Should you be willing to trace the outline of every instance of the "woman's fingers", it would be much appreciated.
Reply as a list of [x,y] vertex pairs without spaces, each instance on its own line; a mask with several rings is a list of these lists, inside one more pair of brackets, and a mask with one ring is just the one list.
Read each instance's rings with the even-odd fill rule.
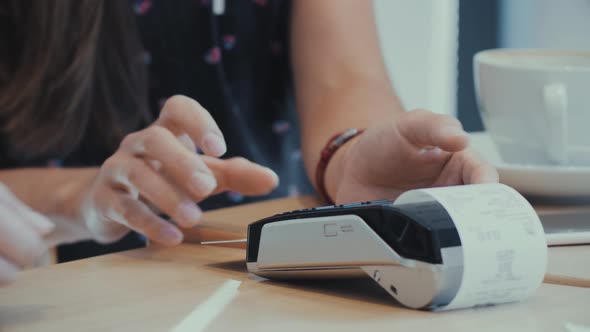
[[[498,182],[499,177],[495,168],[480,158],[471,151],[465,150],[469,143],[468,136],[457,119],[449,116],[436,114],[421,110],[417,110],[400,115],[396,124],[399,132],[409,143],[419,148],[419,153],[425,158],[434,162],[445,161],[446,165],[440,177],[441,181],[448,184],[458,184],[454,182],[462,182],[463,184],[492,183]],[[456,152],[453,155],[447,152]]]
[[106,211],[104,211],[104,217],[109,221],[124,225],[135,231],[148,237],[149,239],[164,245],[175,245],[181,243],[183,238],[182,232],[172,224],[159,217],[147,206],[142,202],[129,195],[121,194],[114,196]]
[[[160,126],[152,126],[144,130],[127,136],[122,143],[122,147],[132,154],[144,158],[149,161],[150,165],[170,179],[178,187],[187,193],[194,201],[201,200],[210,195],[217,187],[217,182],[212,172],[202,160],[200,156],[194,152],[188,151],[170,131]],[[121,161],[115,160],[112,164],[121,165]],[[107,166],[112,162],[107,161]]]
[[[106,187],[94,194],[94,200],[98,202],[96,209],[102,218],[128,227],[144,234],[155,241],[165,244],[177,244],[182,238],[180,231],[174,226],[158,217],[139,197],[141,197],[152,206],[172,217],[181,227],[192,227],[200,221],[203,213],[195,203],[215,193],[227,190],[233,190],[249,195],[266,194],[278,185],[278,176],[269,169],[253,163],[243,158],[234,158],[223,160],[208,156],[201,156],[189,150],[190,144],[184,143],[170,131],[160,126],[153,126],[142,131],[132,134],[125,138],[120,150],[103,164],[101,180]],[[97,228],[97,234],[106,234],[106,241],[121,234],[121,228],[109,227],[107,222],[103,228]],[[122,205],[121,199],[127,203]]]
[[427,111],[417,110],[402,114],[397,118],[396,125],[399,132],[409,143],[418,147],[438,147],[445,151],[452,152],[460,151],[466,148],[468,144],[468,137],[458,120],[452,117],[444,115],[436,114]]
[[[182,240],[182,233],[173,225],[157,216],[147,205],[140,201],[130,193],[137,192],[153,205],[173,218],[181,227],[192,227],[200,220],[202,213],[195,203],[190,200],[185,196],[157,171],[148,165],[144,160],[128,155],[112,157],[104,167],[105,174],[119,174],[110,178],[111,187],[105,188],[96,194],[96,200],[100,201],[97,208],[101,211],[100,215],[107,220],[130,228],[161,244],[170,245],[179,244]],[[274,172],[267,168],[253,163],[243,158],[233,158],[226,160],[204,156],[203,161],[210,167],[212,172],[218,179],[219,186],[216,191],[234,190],[249,195],[266,194],[278,185],[278,178]],[[114,169],[116,166],[125,168],[126,179],[121,178],[122,172]]]
[[238,157],[223,160],[206,156],[202,156],[203,160],[215,175],[218,183],[218,187],[215,193],[226,191],[236,191],[246,195],[262,195],[268,193],[278,186],[279,179],[276,173],[270,169],[252,162],[244,158]]
[[[153,126],[144,130],[128,136],[121,146],[128,151],[147,160],[153,169],[169,178],[175,186],[190,195],[193,201],[199,201],[212,194],[228,190],[237,191],[247,195],[255,195],[266,194],[278,185],[278,178],[276,174],[267,168],[238,157],[224,160],[208,156],[202,156],[190,151],[187,142],[182,143],[180,139],[164,128],[157,126]],[[145,175],[136,176],[136,185],[145,180]],[[122,161],[115,161],[115,164],[120,165]],[[158,167],[153,167],[155,160]],[[105,165],[112,164],[110,160]]]
[[438,180],[432,185],[437,186],[447,186],[467,184],[492,183],[497,183],[499,179],[498,174],[495,168],[481,159],[476,154],[469,150],[456,153],[446,162],[438,177]]
[[193,153],[197,152],[197,148],[196,146],[190,137],[185,133],[184,134],[178,135],[177,138],[180,143],[190,152]]
[[462,174],[464,184],[497,183],[499,180],[499,176],[497,170],[491,165],[484,161],[474,153],[471,151],[466,151],[462,154],[463,164],[463,176]]
[[212,117],[198,102],[190,98],[183,96],[174,96],[168,99],[161,111],[159,119],[154,124],[160,126],[167,128],[177,136],[186,134],[192,139],[196,146],[200,147],[207,155],[215,156],[219,157],[225,153],[227,149],[225,140],[221,131]]
[[194,201],[177,189],[158,172],[151,167],[143,160],[130,156],[125,157],[118,162],[125,165],[127,177],[123,183],[117,182],[121,179],[113,178],[112,180],[114,185],[129,185],[134,186],[133,191],[137,191],[145,199],[160,210],[174,219],[177,223],[183,227],[190,227],[194,226],[201,220],[202,212],[194,202]]

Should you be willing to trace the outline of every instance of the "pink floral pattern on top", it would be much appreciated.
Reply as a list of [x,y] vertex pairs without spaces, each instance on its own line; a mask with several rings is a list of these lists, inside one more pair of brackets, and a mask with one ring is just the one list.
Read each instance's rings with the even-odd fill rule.
[[134,3],[134,9],[136,14],[140,15],[144,15],[151,9],[152,5],[152,1],[150,0],[135,0]]

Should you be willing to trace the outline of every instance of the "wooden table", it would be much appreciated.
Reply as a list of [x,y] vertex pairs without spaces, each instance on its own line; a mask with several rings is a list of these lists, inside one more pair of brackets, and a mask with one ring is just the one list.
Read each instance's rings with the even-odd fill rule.
[[[193,331],[339,331],[357,331],[363,329],[394,331],[497,331],[563,331],[566,322],[590,327],[590,288],[545,284],[530,298],[523,302],[492,307],[440,313],[423,312],[402,308],[388,295],[369,279],[350,281],[283,283],[265,280],[248,274],[245,268],[243,248],[186,244],[173,248],[153,247],[22,272],[16,283],[0,290],[0,331],[171,331],[188,317],[199,317],[202,329],[193,327]],[[313,198],[277,201],[207,213],[207,220],[199,231],[191,231],[187,238],[193,241],[243,237],[244,225],[255,219],[277,212],[314,204]],[[560,254],[564,251],[560,248],[559,260],[577,261],[590,255],[590,247],[577,247],[569,254]],[[231,296],[221,298],[229,284]],[[561,269],[564,265],[550,264],[550,268]],[[570,266],[569,272],[581,273]]]

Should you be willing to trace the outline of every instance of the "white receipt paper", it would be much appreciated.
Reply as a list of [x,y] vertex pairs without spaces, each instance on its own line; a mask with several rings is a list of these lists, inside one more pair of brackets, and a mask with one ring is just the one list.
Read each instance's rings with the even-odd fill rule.
[[430,201],[436,201],[444,207],[455,224],[461,241],[463,253],[463,276],[458,292],[449,304],[437,310],[446,310],[520,301],[532,294],[540,285],[543,279],[547,264],[547,245],[545,235],[539,219],[531,205],[515,190],[503,184],[479,184],[460,186],[413,190],[403,194],[395,201],[394,205]]

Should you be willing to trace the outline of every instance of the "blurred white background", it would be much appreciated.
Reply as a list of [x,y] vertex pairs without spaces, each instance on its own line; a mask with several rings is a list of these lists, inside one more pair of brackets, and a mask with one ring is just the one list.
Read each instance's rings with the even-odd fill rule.
[[499,46],[515,48],[562,48],[567,49],[590,50],[590,0],[501,0],[501,6],[499,22],[500,26]]
[[[482,128],[474,98],[471,64],[473,54],[482,49],[499,47],[522,48],[554,48],[590,50],[590,0],[400,0],[374,0],[378,27],[387,68],[397,91],[407,109],[426,108],[438,113],[457,115],[467,129]],[[458,77],[458,67],[463,71]]]
[[420,108],[425,108],[438,113],[455,114],[456,106],[457,47],[458,25],[458,0],[374,0],[378,27],[381,39],[383,52],[390,76],[398,93],[407,109]]

